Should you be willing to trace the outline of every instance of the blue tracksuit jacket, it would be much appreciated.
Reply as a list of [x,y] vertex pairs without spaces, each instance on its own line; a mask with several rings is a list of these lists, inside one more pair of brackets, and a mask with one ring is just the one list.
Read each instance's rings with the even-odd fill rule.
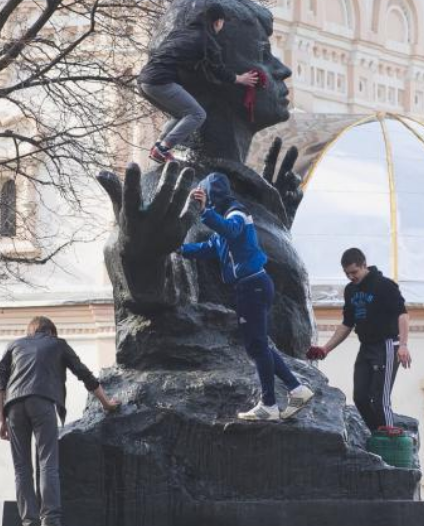
[[222,279],[225,283],[230,284],[234,283],[240,279],[261,271],[267,260],[265,253],[260,248],[252,216],[247,211],[245,207],[232,198],[228,179],[224,174],[214,173],[208,176],[202,186],[204,187],[210,200],[209,204],[219,209],[219,205],[223,203],[229,204],[228,208],[222,215],[210,207],[206,208],[201,217],[203,223],[215,232],[207,241],[200,243],[192,243],[184,244],[181,248],[182,255],[187,258],[209,259],[218,258],[220,263]]

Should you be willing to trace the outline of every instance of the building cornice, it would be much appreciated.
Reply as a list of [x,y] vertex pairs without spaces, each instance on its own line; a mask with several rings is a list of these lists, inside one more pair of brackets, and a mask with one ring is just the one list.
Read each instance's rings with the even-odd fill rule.
[[8,340],[24,336],[29,322],[34,316],[45,316],[51,318],[57,326],[60,335],[74,339],[95,340],[113,338],[116,331],[113,301],[97,302],[91,302],[43,306],[44,305],[0,308],[0,341]]

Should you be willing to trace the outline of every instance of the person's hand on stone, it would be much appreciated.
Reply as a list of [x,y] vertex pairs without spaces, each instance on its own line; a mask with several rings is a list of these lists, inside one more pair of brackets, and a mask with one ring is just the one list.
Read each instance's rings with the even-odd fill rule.
[[105,412],[116,412],[119,408],[121,406],[121,402],[117,400],[109,398],[101,385],[100,385],[93,391],[93,395],[98,399],[102,406]]
[[121,406],[122,405],[120,401],[112,399],[111,399],[104,405],[103,406],[104,411],[109,413],[113,413],[118,411]]
[[249,71],[240,75],[236,75],[236,83],[251,87],[254,87],[258,82],[258,73],[255,71]]
[[286,208],[288,217],[290,224],[287,226],[290,228],[292,223],[298,206],[303,197],[303,192],[301,188],[301,178],[293,171],[294,165],[298,156],[298,149],[294,146],[289,148],[279,168],[276,176],[278,158],[282,147],[282,139],[276,136],[266,156],[262,176],[277,189]]

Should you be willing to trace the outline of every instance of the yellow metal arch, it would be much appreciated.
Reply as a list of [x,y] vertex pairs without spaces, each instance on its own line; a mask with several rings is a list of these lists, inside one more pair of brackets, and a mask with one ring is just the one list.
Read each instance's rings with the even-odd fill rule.
[[379,121],[381,127],[385,145],[389,187],[390,209],[390,262],[392,278],[397,282],[399,278],[399,244],[398,215],[393,156],[393,151],[390,137],[385,120],[389,118],[396,120],[402,124],[424,144],[424,135],[422,135],[409,124],[406,119],[410,120],[424,127],[424,123],[414,118],[387,112],[379,112],[362,118],[345,127],[328,142],[311,166],[302,184],[303,191],[306,191],[308,186],[315,174],[319,165],[327,153],[344,134],[359,125],[375,121]]
[[376,116],[377,115],[373,114],[366,117],[360,119],[347,126],[335,135],[333,139],[328,142],[312,165],[303,181],[301,187],[305,192],[320,163],[330,148],[346,133],[357,126],[362,124],[376,120]]
[[[424,143],[424,137],[419,134],[412,126],[406,122],[405,117],[398,115],[393,115],[394,119],[395,118],[401,123],[423,143]],[[424,127],[424,124],[417,120],[409,117],[406,117],[410,120]]]
[[386,117],[386,113],[378,113],[377,116],[381,126],[385,144],[387,168],[389,181],[390,209],[390,236],[391,240],[390,247],[391,269],[392,277],[397,283],[399,274],[398,249],[398,232],[397,209],[397,205],[395,183],[395,178],[393,162],[393,151],[385,121]]

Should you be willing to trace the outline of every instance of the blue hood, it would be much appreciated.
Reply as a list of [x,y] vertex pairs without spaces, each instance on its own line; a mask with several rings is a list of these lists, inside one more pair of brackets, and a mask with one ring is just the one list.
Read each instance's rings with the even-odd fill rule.
[[200,182],[200,187],[206,192],[207,198],[207,207],[213,209],[217,212],[222,215],[232,206],[235,201],[232,193],[229,179],[224,173],[215,172],[210,174]]

